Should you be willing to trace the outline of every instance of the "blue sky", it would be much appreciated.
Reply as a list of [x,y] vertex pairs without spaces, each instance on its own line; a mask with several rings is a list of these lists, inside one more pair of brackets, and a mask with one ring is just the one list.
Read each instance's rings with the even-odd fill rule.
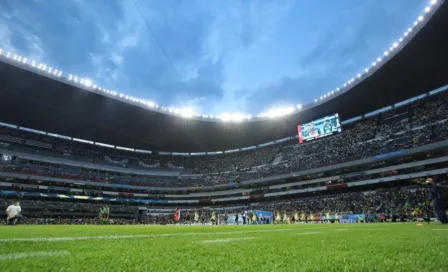
[[[45,63],[70,74],[91,79],[97,85],[170,107],[192,107],[196,112],[216,114],[227,112],[260,113],[274,107],[305,104],[342,84],[366,67],[407,30],[429,2],[422,0],[269,0],[67,0],[1,0],[0,5],[0,47]],[[165,51],[166,56],[158,44],[157,38]]]

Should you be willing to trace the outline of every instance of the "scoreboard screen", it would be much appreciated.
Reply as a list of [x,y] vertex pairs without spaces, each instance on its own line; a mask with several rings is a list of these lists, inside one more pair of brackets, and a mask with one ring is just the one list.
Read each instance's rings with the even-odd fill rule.
[[336,114],[315,120],[309,123],[298,125],[298,138],[300,143],[307,141],[313,140],[342,132],[338,113]]

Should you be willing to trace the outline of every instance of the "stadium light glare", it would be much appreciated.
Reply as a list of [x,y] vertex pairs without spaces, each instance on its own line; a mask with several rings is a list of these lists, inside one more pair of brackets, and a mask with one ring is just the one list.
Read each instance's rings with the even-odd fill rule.
[[[184,109],[182,108],[176,109],[160,106],[151,101],[148,101],[119,93],[111,90],[100,88],[99,86],[95,85],[88,79],[79,78],[70,74],[68,77],[64,74],[64,78],[79,84],[85,87],[90,87],[98,91],[111,95],[118,96],[124,100],[129,100],[152,108],[154,107],[172,113],[179,114],[184,117],[201,116],[193,111]],[[421,15],[417,17],[412,26],[408,28],[404,35],[394,42],[390,48],[383,53],[384,56],[379,57],[372,63],[372,67],[380,63],[384,59],[393,53],[396,48],[407,38],[418,24],[428,18],[427,16],[431,16],[429,13],[437,9],[437,7],[433,8],[433,6],[439,3],[437,0],[431,0],[429,4],[424,7]],[[0,55],[1,55],[8,59],[11,58],[16,61],[26,64],[29,63],[29,65],[39,70],[44,71],[51,75],[58,77],[62,77],[62,71],[46,65],[42,63],[36,63],[36,61],[30,60],[20,55],[5,51],[4,49],[0,48]],[[302,105],[300,103],[294,107],[289,107],[273,109],[260,115],[256,117],[276,117],[285,115],[302,109]],[[229,114],[223,116],[225,120],[232,121],[239,121],[252,118],[250,115],[244,115],[237,113]],[[355,78],[351,78],[346,84],[345,82],[341,88],[348,88],[348,85],[354,84],[356,80],[361,78],[364,73],[368,73],[372,68],[365,68],[363,73],[358,73]],[[313,99],[315,103],[328,97],[341,89],[337,88],[318,98]],[[217,119],[221,119],[222,115],[215,118]],[[213,117],[206,115],[208,119]]]

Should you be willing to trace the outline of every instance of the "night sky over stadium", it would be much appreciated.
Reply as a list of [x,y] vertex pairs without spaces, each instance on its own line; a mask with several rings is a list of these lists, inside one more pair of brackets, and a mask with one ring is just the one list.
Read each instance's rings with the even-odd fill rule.
[[43,62],[64,72],[91,79],[97,85],[168,106],[193,108],[196,112],[216,114],[225,112],[260,113],[272,107],[287,106],[310,103],[316,98],[341,85],[368,66],[400,37],[420,14],[429,1],[415,0],[325,0],[319,1],[297,0],[260,0],[256,1],[212,0],[26,0],[1,0],[0,5],[0,48]]

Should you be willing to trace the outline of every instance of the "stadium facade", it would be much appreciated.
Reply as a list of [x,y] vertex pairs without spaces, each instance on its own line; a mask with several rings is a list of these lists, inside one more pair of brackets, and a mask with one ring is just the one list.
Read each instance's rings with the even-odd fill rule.
[[[140,209],[156,213],[171,212],[176,206],[189,210],[206,207],[229,210],[269,205],[276,210],[288,210],[282,203],[293,200],[327,198],[337,194],[358,194],[378,188],[400,188],[414,184],[430,176],[445,181],[448,173],[448,64],[448,37],[444,34],[448,25],[448,8],[444,2],[432,16],[395,55],[357,84],[330,99],[305,106],[302,111],[276,119],[258,119],[236,123],[194,118],[188,119],[148,109],[79,87],[66,81],[52,78],[4,58],[0,63],[0,79],[2,83],[0,105],[0,152],[2,160],[0,164],[0,186],[1,208],[14,199],[20,199],[25,206],[24,215],[31,217],[94,217],[101,206],[108,204],[112,207],[112,215],[117,218],[133,218]],[[341,121],[342,131],[334,135],[299,144],[297,137],[297,126],[337,112]]]

